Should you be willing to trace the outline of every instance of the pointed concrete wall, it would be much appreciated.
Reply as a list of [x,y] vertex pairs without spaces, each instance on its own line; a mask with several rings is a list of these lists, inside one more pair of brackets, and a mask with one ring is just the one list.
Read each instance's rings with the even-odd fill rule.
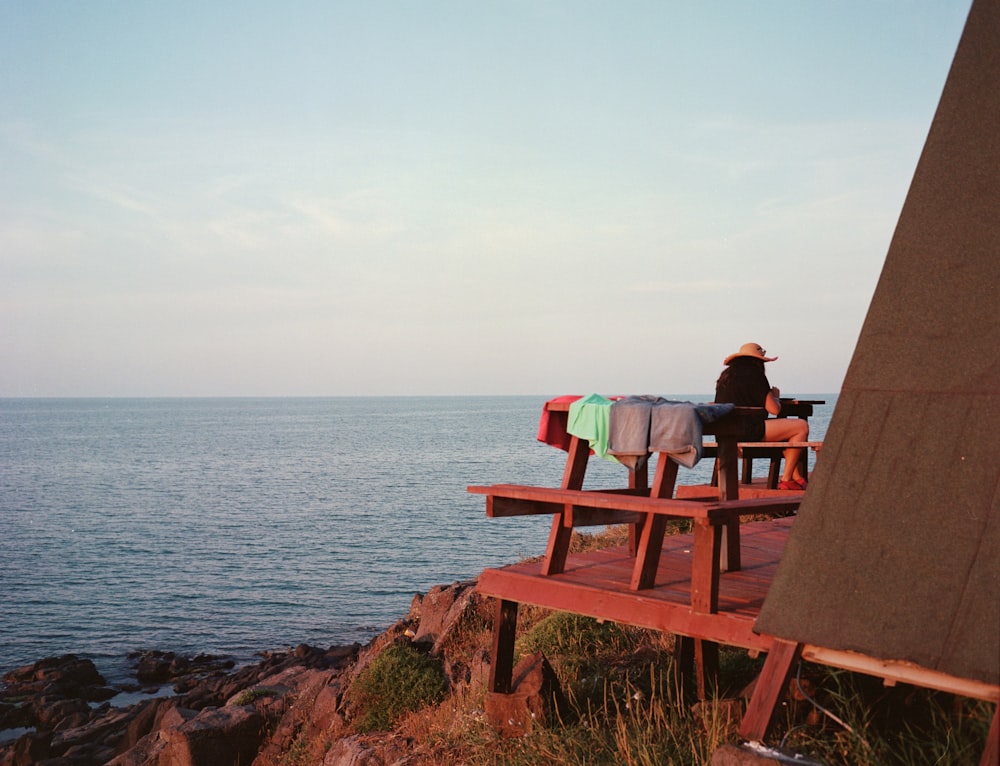
[[905,660],[963,678],[1000,684],[1000,0],[975,0],[907,197],[826,438],[817,469],[757,625],[761,632],[833,649],[854,650],[880,659]]

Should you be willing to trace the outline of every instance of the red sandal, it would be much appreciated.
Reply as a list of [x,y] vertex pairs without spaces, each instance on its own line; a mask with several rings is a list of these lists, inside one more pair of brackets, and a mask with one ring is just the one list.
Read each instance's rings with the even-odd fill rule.
[[778,483],[778,489],[783,490],[804,491],[806,488],[806,483],[800,480],[792,479],[790,480],[783,480]]

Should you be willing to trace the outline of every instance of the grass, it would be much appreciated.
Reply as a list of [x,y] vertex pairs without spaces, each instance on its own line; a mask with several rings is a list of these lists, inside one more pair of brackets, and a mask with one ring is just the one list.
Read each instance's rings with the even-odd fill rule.
[[[746,651],[723,647],[720,651],[720,697],[696,704],[682,695],[675,681],[672,635],[521,605],[515,651],[519,656],[540,650],[555,671],[569,704],[568,714],[519,738],[501,738],[484,715],[485,689],[480,683],[449,694],[437,686],[394,713],[390,724],[366,725],[366,732],[393,725],[392,736],[405,738],[414,763],[523,766],[545,763],[641,766],[710,764],[713,752],[724,744],[736,744],[745,699],[740,692],[758,674],[764,658],[751,658]],[[994,705],[909,686],[884,687],[879,679],[804,663],[766,743],[819,763],[867,766],[976,766],[984,747]],[[476,599],[444,649],[447,664],[475,664],[491,645],[491,608]],[[371,706],[381,705],[402,687],[398,664],[414,663],[416,657],[396,655],[394,665],[386,667],[380,684],[370,684],[366,692]],[[620,533],[580,537],[573,546],[620,545]],[[420,669],[438,678],[428,665]]]
[[401,643],[393,643],[372,660],[351,685],[346,698],[354,719],[355,730],[364,733],[388,729],[406,714],[439,701],[445,696],[447,683],[439,660]]
[[264,687],[253,687],[242,692],[236,697],[234,704],[238,706],[243,706],[252,704],[259,699],[280,696],[280,691]]

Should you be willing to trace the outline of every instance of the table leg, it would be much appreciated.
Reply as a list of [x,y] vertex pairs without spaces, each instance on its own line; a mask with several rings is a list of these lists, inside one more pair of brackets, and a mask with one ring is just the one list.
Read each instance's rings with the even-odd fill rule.
[[[654,586],[656,573],[658,568],[667,519],[655,513],[648,513],[642,524],[636,554],[636,559],[630,586],[632,590],[648,589]],[[672,460],[664,453],[659,453],[650,497],[667,498],[672,497],[678,471],[677,463]]]
[[572,534],[572,528],[565,525],[564,520],[566,511],[554,515],[550,529],[549,541],[542,568],[542,575],[546,576],[562,573],[564,570]]
[[561,489],[582,489],[590,451],[589,442],[573,435],[568,451],[567,459],[561,484]]
[[655,578],[659,563],[666,523],[667,519],[657,514],[647,514],[647,518],[643,522],[630,586],[632,590],[639,590],[651,588],[655,585]]
[[[554,515],[552,523],[546,553],[542,568],[542,574],[547,575],[563,573],[572,535],[572,528],[565,525],[565,512]],[[569,448],[561,486],[562,489],[582,489],[590,451],[589,442],[573,435]]]
[[[719,495],[721,501],[739,499],[739,474],[738,441],[737,436],[725,436],[719,435],[717,439],[718,444],[719,484]],[[738,571],[741,567],[739,536],[739,520],[735,519],[724,526],[724,540],[725,558],[720,564],[722,571]]]

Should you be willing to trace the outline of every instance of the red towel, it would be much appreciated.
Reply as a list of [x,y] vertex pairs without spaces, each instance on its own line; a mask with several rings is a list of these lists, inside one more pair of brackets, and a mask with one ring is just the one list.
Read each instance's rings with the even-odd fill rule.
[[[543,406],[542,413],[540,418],[537,439],[542,442],[568,452],[572,437],[567,431],[568,411],[550,411]],[[549,400],[551,402],[570,403],[581,398],[581,395],[565,395]]]

